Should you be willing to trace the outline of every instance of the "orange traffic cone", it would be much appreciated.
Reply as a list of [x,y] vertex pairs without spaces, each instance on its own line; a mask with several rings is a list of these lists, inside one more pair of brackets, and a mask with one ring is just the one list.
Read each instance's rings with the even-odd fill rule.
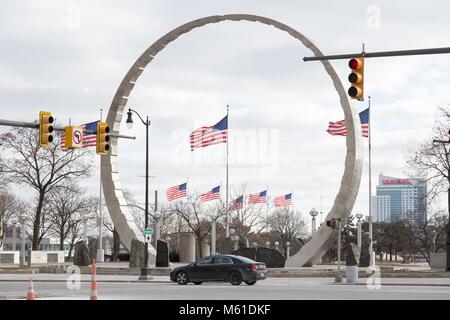
[[96,275],[96,265],[95,260],[94,258],[92,265],[91,282],[91,293],[90,300],[97,300],[97,292]]
[[35,300],[35,294],[33,286],[32,278],[30,276],[29,281],[29,285],[28,287],[26,300]]

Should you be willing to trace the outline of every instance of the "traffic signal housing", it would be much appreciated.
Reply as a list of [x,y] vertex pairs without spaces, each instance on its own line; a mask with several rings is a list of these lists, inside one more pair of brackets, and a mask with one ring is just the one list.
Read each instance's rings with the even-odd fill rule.
[[39,139],[40,146],[45,147],[49,147],[52,145],[53,139],[53,133],[54,129],[52,123],[53,125],[54,119],[51,113],[49,112],[41,111],[39,115]]
[[348,77],[349,82],[351,83],[351,87],[347,90],[349,95],[352,99],[356,99],[361,101],[364,100],[364,58],[354,58],[349,61],[349,67],[351,68],[351,72]]
[[109,143],[110,139],[109,134],[110,129],[106,122],[100,122],[100,120],[97,124],[96,150],[97,154],[104,155],[106,155],[110,147]]

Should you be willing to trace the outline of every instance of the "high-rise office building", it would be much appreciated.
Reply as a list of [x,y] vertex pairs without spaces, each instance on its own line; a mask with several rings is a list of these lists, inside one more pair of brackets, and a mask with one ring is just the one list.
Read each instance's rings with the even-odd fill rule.
[[417,224],[423,223],[427,217],[426,194],[426,184],[414,179],[408,178],[399,178],[386,176],[379,174],[379,182],[376,188],[376,196],[373,197],[373,209],[375,209],[375,221],[391,222],[402,219],[407,219]]

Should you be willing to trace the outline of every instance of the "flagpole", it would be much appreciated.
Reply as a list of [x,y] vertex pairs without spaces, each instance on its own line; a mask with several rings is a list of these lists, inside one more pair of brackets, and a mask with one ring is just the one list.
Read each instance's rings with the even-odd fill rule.
[[372,216],[372,193],[371,172],[371,107],[371,96],[368,96],[369,113],[368,120],[368,126],[369,138],[368,142],[369,146],[369,237],[370,245],[369,243],[370,262],[370,266],[375,266],[375,258],[373,252],[373,237]]
[[292,211],[294,214],[295,210],[294,206],[293,195],[294,189],[292,187],[291,194],[291,203]]
[[229,132],[230,132],[228,124],[229,116],[228,118],[229,112],[229,105],[227,105],[227,133],[226,154],[226,239],[230,236],[229,232],[230,228],[229,221],[229,137]]
[[189,210],[190,212],[189,207],[190,201],[189,186],[189,177],[187,177],[186,180],[186,190],[187,200],[188,214],[189,216]]
[[267,185],[266,190],[266,233],[270,232],[269,231],[268,224],[269,226],[269,207],[268,188],[269,188]]
[[[99,241],[97,253],[97,262],[104,262],[104,257],[103,248],[102,241],[103,243],[102,227],[103,223],[102,204],[102,191],[101,170],[101,157],[99,157],[100,161],[100,165],[99,176],[100,181],[99,186],[100,184],[99,203]],[[100,109],[100,121],[102,121],[102,113],[103,109]]]

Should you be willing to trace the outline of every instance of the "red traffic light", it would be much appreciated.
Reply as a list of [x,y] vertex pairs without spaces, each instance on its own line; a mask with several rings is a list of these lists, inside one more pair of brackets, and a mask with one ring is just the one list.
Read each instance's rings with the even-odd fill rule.
[[359,70],[363,65],[363,61],[360,59],[354,58],[349,61],[349,67],[352,69]]

